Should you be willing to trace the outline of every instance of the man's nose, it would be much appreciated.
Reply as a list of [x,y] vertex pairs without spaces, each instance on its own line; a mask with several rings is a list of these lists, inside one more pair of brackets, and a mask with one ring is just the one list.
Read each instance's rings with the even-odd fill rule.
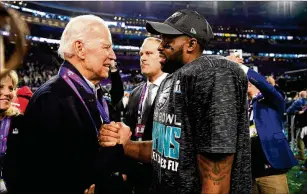
[[140,58],[141,62],[146,61],[146,57],[144,53],[141,57],[140,55]]
[[112,48],[109,54],[109,58],[112,60],[116,60],[116,56],[114,51]]

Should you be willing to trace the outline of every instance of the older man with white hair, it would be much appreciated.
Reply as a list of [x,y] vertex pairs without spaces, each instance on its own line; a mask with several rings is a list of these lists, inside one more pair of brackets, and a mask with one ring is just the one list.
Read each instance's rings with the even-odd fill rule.
[[58,74],[40,87],[34,94],[25,113],[26,127],[20,134],[21,144],[18,172],[19,172],[17,193],[35,193],[44,194],[67,193],[80,194],[92,184],[96,183],[96,193],[124,193],[123,179],[119,162],[124,152],[120,145],[105,149],[100,149],[97,136],[101,125],[113,121],[109,114],[109,108],[104,100],[99,94],[101,80],[108,77],[110,68],[116,59],[112,46],[111,34],[104,20],[94,15],[83,15],[71,19],[64,30],[60,42],[58,52],[64,60]]

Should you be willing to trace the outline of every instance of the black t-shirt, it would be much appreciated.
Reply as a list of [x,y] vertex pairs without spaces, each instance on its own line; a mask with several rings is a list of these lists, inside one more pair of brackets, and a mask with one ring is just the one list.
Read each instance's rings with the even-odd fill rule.
[[247,77],[237,64],[219,56],[203,56],[184,66],[171,75],[168,76],[161,85],[157,94],[155,107],[152,137],[153,141],[153,153],[152,157],[153,171],[153,183],[151,189],[151,193],[189,194],[200,193],[201,187],[197,162],[197,154],[206,153],[234,153],[235,157],[231,174],[231,193],[237,193],[244,194],[251,193],[251,159],[247,112]]

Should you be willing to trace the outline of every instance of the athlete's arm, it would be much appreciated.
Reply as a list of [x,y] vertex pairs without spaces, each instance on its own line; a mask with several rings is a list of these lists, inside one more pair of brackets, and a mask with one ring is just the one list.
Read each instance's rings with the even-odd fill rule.
[[152,154],[152,141],[143,141],[139,142],[133,141],[128,141],[126,145],[124,145],[124,149],[125,155],[142,162],[149,163],[151,162]]
[[232,165],[233,164],[234,154],[198,154],[197,156],[198,162],[198,166],[200,174],[200,178],[202,186],[201,194],[228,194],[230,190],[230,185]]

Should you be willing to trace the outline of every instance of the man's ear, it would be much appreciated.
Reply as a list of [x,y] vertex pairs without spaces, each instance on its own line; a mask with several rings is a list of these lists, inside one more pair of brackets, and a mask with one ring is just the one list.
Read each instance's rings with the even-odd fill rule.
[[85,58],[85,52],[84,43],[83,43],[80,41],[75,41],[73,45],[73,50],[74,48],[75,53],[80,59],[84,60]]
[[189,45],[187,51],[190,52],[194,51],[196,49],[197,45],[197,40],[195,38],[191,38],[189,41]]

